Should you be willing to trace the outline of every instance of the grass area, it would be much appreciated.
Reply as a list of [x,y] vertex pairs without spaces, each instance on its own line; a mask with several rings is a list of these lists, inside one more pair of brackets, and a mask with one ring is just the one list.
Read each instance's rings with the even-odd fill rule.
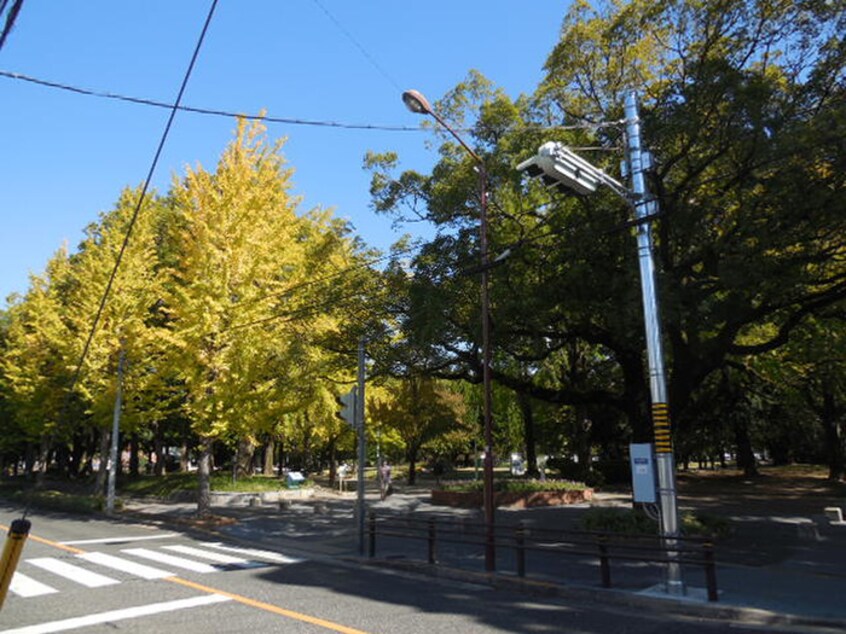
[[[2,493],[4,498],[23,507],[29,507],[81,514],[89,514],[103,511],[105,507],[105,496],[88,495],[49,489],[37,491],[33,489],[11,491],[7,488],[3,488]],[[115,499],[115,507],[120,508],[122,504],[119,499]]]
[[[33,482],[20,477],[0,482],[0,496],[18,505],[75,513],[92,513],[104,511],[105,505],[105,496],[92,494],[93,481],[72,481],[48,479],[42,489],[36,489]],[[123,505],[120,496],[130,496],[168,498],[181,492],[193,492],[197,490],[197,473],[173,473],[160,476],[142,476],[138,478],[119,478],[115,506],[119,509]],[[231,473],[215,473],[211,480],[211,491],[228,492],[253,492],[276,491],[287,488],[285,480],[274,477],[256,475],[232,481]],[[313,482],[307,480],[300,486],[312,486]]]
[[[186,491],[196,491],[198,484],[197,473],[174,473],[161,476],[143,476],[136,479],[121,481],[119,488],[121,493],[125,495],[160,497],[165,498],[179,492]],[[234,482],[231,473],[218,472],[213,474],[211,478],[211,491],[228,492],[259,492],[276,491],[287,488],[286,481],[277,477],[258,475],[239,478]],[[300,486],[312,486],[312,481],[307,480]]]
[[[594,507],[588,510],[582,518],[581,525],[584,530],[615,533],[655,535],[659,524],[642,512],[630,509]],[[732,532],[731,522],[725,518],[700,512],[684,511],[680,517],[682,535],[687,536],[721,538],[727,538]]]
[[[526,493],[552,491],[582,490],[586,488],[583,483],[561,480],[509,479],[494,480],[494,490],[498,492]],[[461,480],[459,481],[445,481],[441,483],[440,489],[445,491],[460,492],[481,492],[484,488],[484,480]]]

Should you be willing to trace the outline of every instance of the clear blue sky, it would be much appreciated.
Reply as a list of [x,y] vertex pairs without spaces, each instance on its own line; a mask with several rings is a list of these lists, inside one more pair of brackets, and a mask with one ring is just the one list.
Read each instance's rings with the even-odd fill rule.
[[[533,91],[543,76],[542,68],[557,39],[569,0],[220,0],[182,105],[254,114],[262,108],[275,117],[389,126],[418,126],[421,119],[403,108],[400,91],[415,87],[434,101],[463,79],[470,69],[477,69],[512,96]],[[114,204],[123,186],[140,184],[146,176],[169,113],[163,109],[74,94],[0,76],[0,308],[9,293],[26,291],[30,272],[41,272],[51,254],[64,242],[74,251],[86,226]],[[15,28],[0,53],[0,69],[54,82],[170,103],[174,101],[212,0],[25,0]],[[333,207],[337,215],[350,219],[365,243],[385,249],[403,232],[392,230],[390,218],[376,216],[369,207],[369,174],[361,168],[366,150],[397,150],[404,168],[428,170],[437,156],[425,145],[428,133],[349,130],[271,123],[270,137],[288,137],[283,151],[294,172],[295,191],[304,198],[302,208]],[[236,127],[233,119],[178,112],[153,181],[154,188],[166,192],[172,176],[197,163],[212,170]]]

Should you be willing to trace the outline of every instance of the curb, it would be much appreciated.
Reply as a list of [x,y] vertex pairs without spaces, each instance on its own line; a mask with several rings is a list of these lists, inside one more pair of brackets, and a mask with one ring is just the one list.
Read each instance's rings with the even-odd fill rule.
[[[493,573],[476,572],[442,565],[431,565],[422,561],[387,559],[374,559],[358,556],[331,555],[307,548],[285,545],[284,549],[290,553],[322,561],[333,561],[344,565],[401,572],[439,579],[485,586],[501,591],[515,592],[532,596],[575,600],[607,608],[610,602],[624,609],[640,609],[648,607],[656,611],[681,616],[695,617],[761,627],[786,627],[829,628],[846,631],[846,619],[805,616],[726,604],[701,602],[691,599],[676,599],[612,589],[606,589],[577,585],[566,585]],[[197,525],[166,514],[147,514],[136,511],[121,511],[121,515],[143,522],[171,526],[188,533],[195,533],[273,550],[284,546],[264,540],[245,540],[233,535],[223,533],[216,529]]]
[[846,631],[846,619],[813,617],[775,612],[762,609],[715,603],[701,603],[692,599],[677,599],[646,595],[612,589],[603,589],[577,585],[562,585],[544,581],[524,579],[493,573],[482,573],[418,562],[394,560],[350,558],[361,566],[399,570],[449,580],[488,586],[498,590],[504,590],[536,596],[577,599],[586,603],[599,604],[606,608],[609,602],[629,608],[640,608],[649,607],[659,611],[676,615],[734,622],[745,625],[779,627],[790,626],[831,628]]

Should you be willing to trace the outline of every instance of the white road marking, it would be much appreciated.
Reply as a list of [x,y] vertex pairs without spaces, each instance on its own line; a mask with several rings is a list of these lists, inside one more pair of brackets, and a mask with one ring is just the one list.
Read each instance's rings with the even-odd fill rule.
[[209,551],[189,546],[180,545],[163,546],[164,549],[184,554],[198,557],[224,564],[231,564],[245,566],[253,563],[243,558]]
[[149,566],[104,553],[100,552],[88,552],[77,555],[79,558],[149,580],[152,579],[158,579],[173,576],[174,573]]
[[257,558],[285,564],[300,563],[305,560],[301,558],[297,558],[281,554],[274,552],[254,549],[230,547],[218,542],[203,542],[202,545],[204,546]]
[[62,620],[0,631],[0,634],[47,634],[96,625],[110,622],[154,615],[161,613],[202,606],[229,601],[229,597],[217,594],[210,594],[186,599],[164,602],[110,611]]
[[131,549],[123,549],[122,552],[135,556],[144,558],[177,567],[200,573],[212,573],[219,570],[211,565],[205,563],[187,559],[143,548],[135,548]]
[[32,559],[26,559],[25,562],[66,578],[80,584],[90,588],[100,587],[119,583],[118,580],[95,573],[55,558],[34,558]]
[[25,598],[58,592],[57,590],[47,585],[33,579],[22,573],[14,572],[9,588],[12,593]]
[[168,533],[160,535],[149,535],[133,537],[112,537],[96,539],[78,540],[58,542],[63,545],[74,545],[97,544],[120,543],[126,543],[147,540],[153,540],[177,537],[181,536],[181,533]]

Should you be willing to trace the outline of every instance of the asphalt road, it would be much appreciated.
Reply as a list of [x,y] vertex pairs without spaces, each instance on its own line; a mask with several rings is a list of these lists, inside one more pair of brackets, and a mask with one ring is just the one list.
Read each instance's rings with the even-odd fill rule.
[[[724,632],[727,624],[641,610],[636,613],[617,607],[568,603],[560,599],[534,598],[484,587],[368,568],[325,558],[294,556],[207,537],[201,538],[147,524],[108,519],[37,513],[29,516],[33,528],[26,543],[13,586],[0,613],[0,634],[66,631],[103,632],[160,632],[199,633],[284,632],[289,633],[346,632],[429,634],[443,632],[468,634],[500,632],[575,632],[583,633]],[[0,506],[0,519],[4,532],[17,515],[13,508]],[[732,626],[736,632],[754,631]]]

